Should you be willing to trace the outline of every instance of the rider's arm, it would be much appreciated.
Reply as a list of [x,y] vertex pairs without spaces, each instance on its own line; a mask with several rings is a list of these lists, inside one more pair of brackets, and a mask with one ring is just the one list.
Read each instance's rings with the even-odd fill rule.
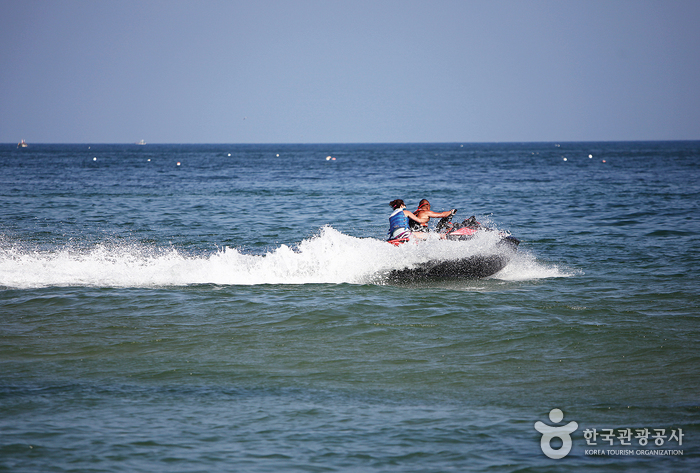
[[438,218],[448,217],[452,215],[456,212],[456,209],[452,209],[452,210],[441,212],[426,211],[425,213],[427,217]]
[[421,224],[423,224],[427,223],[428,219],[427,217],[425,218],[418,217],[414,214],[408,210],[404,210],[404,214],[410,219],[415,221]]

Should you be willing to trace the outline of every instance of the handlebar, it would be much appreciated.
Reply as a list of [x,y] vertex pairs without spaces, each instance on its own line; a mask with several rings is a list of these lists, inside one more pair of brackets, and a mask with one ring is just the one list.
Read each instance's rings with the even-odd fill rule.
[[454,215],[457,213],[457,209],[452,209],[452,210],[449,216],[441,218],[437,224],[435,229],[439,232],[440,231],[450,223]]

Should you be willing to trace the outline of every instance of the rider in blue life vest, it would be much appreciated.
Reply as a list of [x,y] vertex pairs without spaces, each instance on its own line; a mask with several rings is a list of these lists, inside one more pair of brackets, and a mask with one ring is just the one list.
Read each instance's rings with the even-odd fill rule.
[[406,207],[402,199],[397,199],[389,203],[394,210],[389,219],[390,226],[389,233],[389,240],[407,238],[409,238],[413,233],[410,229],[409,220],[421,223],[419,220],[412,212],[405,210]]

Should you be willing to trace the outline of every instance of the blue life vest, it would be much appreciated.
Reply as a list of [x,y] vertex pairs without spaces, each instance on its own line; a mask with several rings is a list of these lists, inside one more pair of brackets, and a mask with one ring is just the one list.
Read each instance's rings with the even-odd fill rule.
[[408,232],[410,233],[408,218],[404,213],[404,209],[397,209],[390,215],[389,220],[390,225],[389,232],[389,239],[398,237],[401,233]]

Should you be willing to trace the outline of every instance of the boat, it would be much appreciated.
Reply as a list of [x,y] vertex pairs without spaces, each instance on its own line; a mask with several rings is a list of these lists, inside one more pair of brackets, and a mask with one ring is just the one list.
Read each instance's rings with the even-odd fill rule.
[[[404,268],[392,270],[387,276],[388,280],[394,282],[414,282],[453,279],[479,279],[491,276],[505,268],[517,251],[520,240],[505,233],[499,232],[497,242],[486,252],[465,257],[432,260],[422,263],[410,265]],[[496,230],[482,226],[473,216],[460,223],[453,224],[450,216],[441,219],[436,226],[435,230],[443,239],[455,241],[466,241],[476,238],[480,232],[491,232]],[[404,238],[400,239],[389,239],[388,243],[398,246],[414,241],[418,244],[422,243],[417,239]]]
[[144,141],[143,139],[141,140],[135,144],[139,145],[146,145],[145,139]]
[[18,143],[17,147],[20,148],[27,148],[29,145],[26,143],[24,139],[23,139]]

